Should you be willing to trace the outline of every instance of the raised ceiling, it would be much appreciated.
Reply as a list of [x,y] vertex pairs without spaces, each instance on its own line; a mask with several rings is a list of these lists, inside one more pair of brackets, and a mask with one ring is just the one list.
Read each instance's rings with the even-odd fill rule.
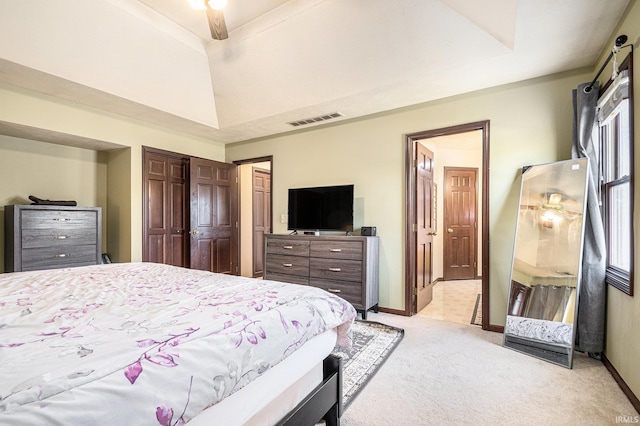
[[221,143],[230,143],[299,130],[287,123],[338,112],[342,115],[331,122],[364,116],[481,89],[593,65],[604,49],[629,0],[486,0],[482,1],[450,0],[229,0],[224,12],[230,38],[223,41],[211,41],[205,13],[191,8],[187,0],[22,0],[18,1],[0,0],[0,81],[113,113],[120,114]]

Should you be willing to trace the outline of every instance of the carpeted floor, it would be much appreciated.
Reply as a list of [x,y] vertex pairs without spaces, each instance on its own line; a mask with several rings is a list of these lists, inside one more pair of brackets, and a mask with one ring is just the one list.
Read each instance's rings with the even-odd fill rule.
[[407,317],[382,313],[368,313],[369,319],[404,329],[404,338],[384,364],[345,411],[341,422],[342,426],[368,426],[391,425],[395,426],[434,425],[614,425],[620,423],[617,419],[639,419],[638,414],[601,362],[576,353],[573,369],[567,369],[502,347],[502,334],[482,330],[480,327],[437,320],[418,315]]
[[338,346],[334,348],[333,354],[343,359],[343,408],[346,409],[352,401],[371,379],[400,342],[404,334],[402,329],[371,321],[355,321],[352,327],[352,347],[348,349]]

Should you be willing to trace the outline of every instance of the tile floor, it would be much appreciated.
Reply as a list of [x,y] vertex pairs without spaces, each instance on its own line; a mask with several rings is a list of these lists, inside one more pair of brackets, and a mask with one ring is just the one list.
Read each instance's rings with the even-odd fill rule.
[[422,315],[430,318],[470,325],[477,297],[481,292],[481,280],[461,280],[457,281],[442,281],[435,284],[433,290],[433,301],[417,314]]

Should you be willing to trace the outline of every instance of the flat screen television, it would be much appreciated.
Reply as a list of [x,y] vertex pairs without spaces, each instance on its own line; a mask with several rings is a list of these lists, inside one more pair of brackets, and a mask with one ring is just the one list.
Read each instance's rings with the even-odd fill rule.
[[353,231],[353,215],[354,185],[333,186],[302,188],[290,188],[288,194],[288,229],[295,231],[299,230],[318,231]]

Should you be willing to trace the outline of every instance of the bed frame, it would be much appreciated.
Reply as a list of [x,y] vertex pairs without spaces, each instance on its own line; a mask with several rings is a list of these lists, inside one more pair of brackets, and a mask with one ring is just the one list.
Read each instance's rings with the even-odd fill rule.
[[320,420],[325,420],[327,426],[339,426],[342,413],[342,359],[334,355],[329,355],[323,362],[323,382],[317,386],[314,390],[278,423],[278,426],[316,425]]

